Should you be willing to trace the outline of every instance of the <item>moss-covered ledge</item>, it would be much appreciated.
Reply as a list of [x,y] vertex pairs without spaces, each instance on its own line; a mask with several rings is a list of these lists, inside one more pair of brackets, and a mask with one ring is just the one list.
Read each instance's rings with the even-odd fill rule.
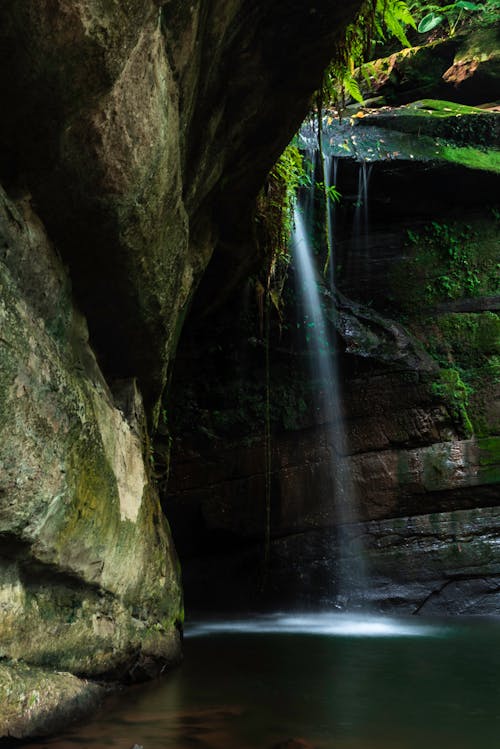
[[106,693],[106,689],[100,685],[63,672],[53,672],[12,662],[0,662],[0,746],[9,744],[11,739],[21,739],[33,736],[43,736],[59,730],[69,722],[80,718],[97,707],[99,703]]

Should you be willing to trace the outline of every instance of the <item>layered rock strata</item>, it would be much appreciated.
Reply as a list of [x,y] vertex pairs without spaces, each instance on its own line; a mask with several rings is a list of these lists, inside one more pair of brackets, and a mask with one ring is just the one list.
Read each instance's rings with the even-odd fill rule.
[[[271,306],[270,367],[266,367],[266,339],[250,285],[230,307],[209,323],[233,343],[225,350],[203,345],[204,320],[191,318],[178,362],[180,379],[173,389],[180,404],[198,416],[198,427],[176,442],[168,501],[175,535],[185,560],[186,592],[189,602],[205,608],[209,599],[238,605],[333,605],[339,592],[360,587],[350,570],[354,556],[366,555],[363,597],[376,608],[402,612],[484,613],[498,610],[497,522],[500,472],[500,399],[498,365],[500,350],[500,290],[498,286],[498,113],[445,102],[423,101],[397,108],[363,109],[346,122],[324,121],[323,148],[342,199],[333,212],[337,294],[323,293],[322,303],[330,318],[332,340],[336,330],[345,423],[326,424],[315,403],[315,390],[325,385],[311,378],[307,350],[307,320],[293,308],[297,295],[290,280],[279,317]],[[196,360],[200,346],[211,389],[186,371]],[[332,472],[349,475],[354,494],[335,496]],[[336,455],[332,432],[345,428],[346,455]],[[306,127],[302,142],[309,157],[315,141]],[[273,424],[270,443],[265,439],[267,419]]]

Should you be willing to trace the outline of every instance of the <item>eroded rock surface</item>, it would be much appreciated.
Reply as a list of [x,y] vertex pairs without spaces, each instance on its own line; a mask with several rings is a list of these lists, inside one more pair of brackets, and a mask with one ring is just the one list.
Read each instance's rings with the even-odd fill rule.
[[2,192],[1,307],[0,507],[1,549],[1,589],[0,650],[2,657],[25,660],[31,664],[93,675],[130,673],[143,662],[157,661],[159,667],[180,657],[177,627],[182,620],[182,600],[176,556],[151,478],[145,451],[145,418],[137,395],[140,423],[129,421],[126,414],[117,409],[88,344],[85,322],[72,305],[68,278],[43,229],[32,213],[28,199],[16,206]]
[[0,735],[16,739],[25,739],[31,736],[41,736],[55,731],[63,725],[78,718],[82,718],[97,706],[105,694],[105,689],[91,682],[80,679],[68,673],[46,671],[24,665],[7,665],[3,662],[0,666]]
[[360,3],[333,4],[323,0],[310,9],[301,3],[268,3],[220,0],[210,7],[204,2],[135,2],[103,4],[99,0],[59,1],[53,4],[18,1],[3,3],[1,15],[3,62],[10,70],[0,83],[0,93],[8,116],[2,119],[3,177],[10,185],[29,184],[41,216],[71,270],[73,286],[90,326],[92,339],[105,373],[113,377],[137,376],[151,420],[166,380],[166,371],[177,340],[183,313],[220,237],[226,267],[219,280],[221,287],[253,260],[251,219],[255,197],[269,169],[303,118],[311,94],[333,52],[333,46]]

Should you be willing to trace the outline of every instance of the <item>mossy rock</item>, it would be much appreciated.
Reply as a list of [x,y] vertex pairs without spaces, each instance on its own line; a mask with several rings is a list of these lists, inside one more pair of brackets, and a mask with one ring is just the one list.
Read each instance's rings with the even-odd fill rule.
[[454,217],[434,220],[416,229],[408,228],[404,244],[404,254],[394,267],[391,276],[391,284],[395,304],[412,318],[427,314],[441,305],[464,298],[494,297],[500,293],[500,280],[498,258],[498,212],[495,207],[478,215],[474,214],[467,221]]
[[96,708],[107,692],[103,687],[63,672],[54,673],[45,670],[12,663],[2,662],[0,666],[0,745],[2,738],[21,739],[33,736],[41,736],[63,730],[72,721],[83,717]]
[[365,98],[375,95],[382,96],[388,104],[396,105],[424,98],[443,98],[466,104],[476,104],[494,101],[498,95],[500,76],[500,63],[498,29],[494,24],[481,28],[471,27],[453,37],[435,40],[429,43],[402,50],[391,55],[366,64],[363,71],[370,76],[371,83],[367,88],[364,76],[358,76]]
[[[67,297],[69,283],[62,265],[39,224],[34,227],[32,213],[21,210],[3,195],[0,216],[4,244],[0,258],[0,466],[0,602],[0,657],[24,660],[28,663],[88,675],[123,675],[148,659],[160,667],[179,658],[182,603],[178,562],[166,520],[150,476],[141,400],[133,381],[128,382],[134,414],[116,406],[87,341],[81,318]],[[42,281],[50,296],[46,299],[39,289]]]
[[425,135],[435,138],[449,140],[459,144],[466,145],[475,144],[485,146],[491,143],[495,144],[498,139],[499,118],[498,113],[447,101],[428,99],[424,99],[395,108],[382,108],[366,114],[362,121],[363,125],[374,125],[392,130],[421,136]]

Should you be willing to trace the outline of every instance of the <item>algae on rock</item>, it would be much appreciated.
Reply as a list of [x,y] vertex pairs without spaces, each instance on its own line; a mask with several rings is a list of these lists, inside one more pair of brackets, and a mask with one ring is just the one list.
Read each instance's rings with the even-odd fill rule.
[[[39,226],[36,235],[27,203],[21,212],[3,193],[1,202],[4,243],[0,260],[1,303],[0,376],[0,484],[1,586],[0,656],[92,676],[131,673],[138,667],[176,661],[179,656],[179,636],[175,625],[182,619],[182,600],[175,552],[143,452],[144,437],[115,406],[86,339],[85,325],[69,300],[68,283],[59,261]],[[34,242],[36,236],[36,253],[26,251]]]

